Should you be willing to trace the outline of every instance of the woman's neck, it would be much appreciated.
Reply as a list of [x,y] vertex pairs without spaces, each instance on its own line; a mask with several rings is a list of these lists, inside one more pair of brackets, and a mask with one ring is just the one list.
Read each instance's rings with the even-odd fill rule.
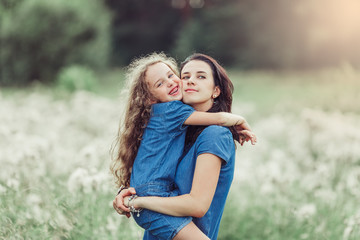
[[209,110],[212,106],[213,105],[213,101],[211,101],[203,103],[195,104],[190,105],[197,111],[205,112]]

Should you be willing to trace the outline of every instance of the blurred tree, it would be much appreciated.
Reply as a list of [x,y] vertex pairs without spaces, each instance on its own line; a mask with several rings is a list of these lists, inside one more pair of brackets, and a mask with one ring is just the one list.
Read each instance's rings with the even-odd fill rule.
[[187,13],[187,21],[180,30],[176,39],[172,53],[180,59],[183,59],[190,54],[194,52],[199,52],[209,54],[224,64],[229,65],[233,64],[235,62],[237,49],[244,44],[243,39],[243,31],[241,30],[244,26],[244,24],[235,24],[237,13],[234,7],[236,0],[230,0],[223,2],[213,0],[205,2],[201,8],[194,8],[190,10],[191,14]]
[[304,50],[303,40],[305,36],[304,29],[301,24],[302,20],[296,10],[299,3],[295,1],[281,0],[274,0],[270,2],[258,0],[243,0],[235,6],[238,13],[236,19],[243,27],[244,32],[242,34],[245,39],[246,44],[240,47],[238,53],[238,63],[252,68],[283,68],[292,67],[299,63],[301,54]]
[[174,53],[182,58],[195,51],[199,51],[207,53],[218,59],[225,65],[236,65],[244,68],[265,67],[275,68],[292,66],[297,63],[298,54],[302,51],[301,41],[299,37],[302,33],[302,29],[297,28],[298,19],[294,11],[293,3],[285,0],[275,0],[270,2],[266,2],[259,0],[231,0],[225,1],[207,0],[202,9],[194,9],[190,18],[181,30],[175,44]]
[[[337,65],[348,62],[353,65],[360,64],[360,49],[356,46],[360,38],[360,2],[354,0],[338,1],[316,0],[274,0],[270,1],[258,0],[104,0],[87,1],[83,0],[71,1],[51,0],[0,0],[0,75],[2,84],[29,82],[36,78],[42,81],[51,81],[54,75],[62,66],[75,63],[96,67],[105,66],[108,55],[109,41],[111,41],[111,66],[127,65],[132,58],[155,51],[170,53],[180,61],[193,52],[202,52],[211,55],[225,65],[231,65],[243,68],[311,68]],[[111,22],[111,37],[108,36],[108,30]],[[109,8],[113,17],[112,22],[108,12]]]
[[172,46],[177,31],[181,24],[181,12],[177,9],[173,8],[170,0],[105,0],[107,6],[111,9],[114,14],[114,17],[112,25],[112,47],[113,45],[112,57],[113,65],[124,64],[128,64],[133,57],[156,51],[163,51],[168,52]]
[[[109,31],[110,15],[100,1],[90,1],[84,0],[70,1],[54,0],[50,1],[44,0],[25,0],[10,9],[11,13],[2,15],[1,17],[0,52],[0,83],[3,85],[24,85],[36,80],[43,82],[51,82],[55,81],[55,76],[62,67],[73,64],[82,64],[97,68],[105,67],[108,59],[109,43]],[[4,7],[12,5],[13,1],[7,0],[1,0]]]

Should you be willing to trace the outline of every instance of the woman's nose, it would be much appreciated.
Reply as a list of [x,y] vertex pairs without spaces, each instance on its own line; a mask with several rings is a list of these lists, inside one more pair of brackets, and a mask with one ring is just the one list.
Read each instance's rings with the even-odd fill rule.
[[194,82],[192,77],[191,77],[187,80],[187,84],[190,85],[194,85]]

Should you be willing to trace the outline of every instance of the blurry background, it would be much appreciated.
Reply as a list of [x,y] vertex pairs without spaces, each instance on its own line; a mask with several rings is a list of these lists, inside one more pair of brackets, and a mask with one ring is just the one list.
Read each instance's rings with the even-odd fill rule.
[[124,77],[124,67],[134,58],[156,51],[163,51],[181,62],[194,51],[211,55],[227,69],[235,87],[233,111],[246,117],[260,139],[257,146],[238,147],[236,174],[222,222],[219,239],[360,239],[360,105],[360,2],[356,0],[156,0],[50,0],[0,0],[0,165],[0,239],[141,239],[141,231],[133,221],[120,217],[112,210],[111,203],[115,191],[109,172],[109,149],[115,136],[123,108],[122,89]]
[[360,63],[360,49],[357,45],[360,40],[360,2],[356,0],[311,0],[297,1],[275,0],[271,1],[249,0],[134,0],[103,0],[91,1],[79,0],[69,3],[58,0],[49,1],[41,0],[0,0],[1,27],[0,44],[1,85],[25,84],[36,80],[42,82],[53,82],[60,69],[73,64],[88,66],[95,70],[127,65],[134,57],[155,51],[163,51],[181,61],[192,52],[201,52],[211,55],[225,65],[242,69],[309,69],[329,67],[337,67],[347,64],[358,67]]

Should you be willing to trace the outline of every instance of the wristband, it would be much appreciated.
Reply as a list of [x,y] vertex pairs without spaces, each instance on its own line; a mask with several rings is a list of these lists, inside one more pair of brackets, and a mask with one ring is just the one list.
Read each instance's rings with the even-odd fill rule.
[[117,195],[119,195],[122,190],[126,189],[128,188],[123,185],[121,185],[117,192]]

